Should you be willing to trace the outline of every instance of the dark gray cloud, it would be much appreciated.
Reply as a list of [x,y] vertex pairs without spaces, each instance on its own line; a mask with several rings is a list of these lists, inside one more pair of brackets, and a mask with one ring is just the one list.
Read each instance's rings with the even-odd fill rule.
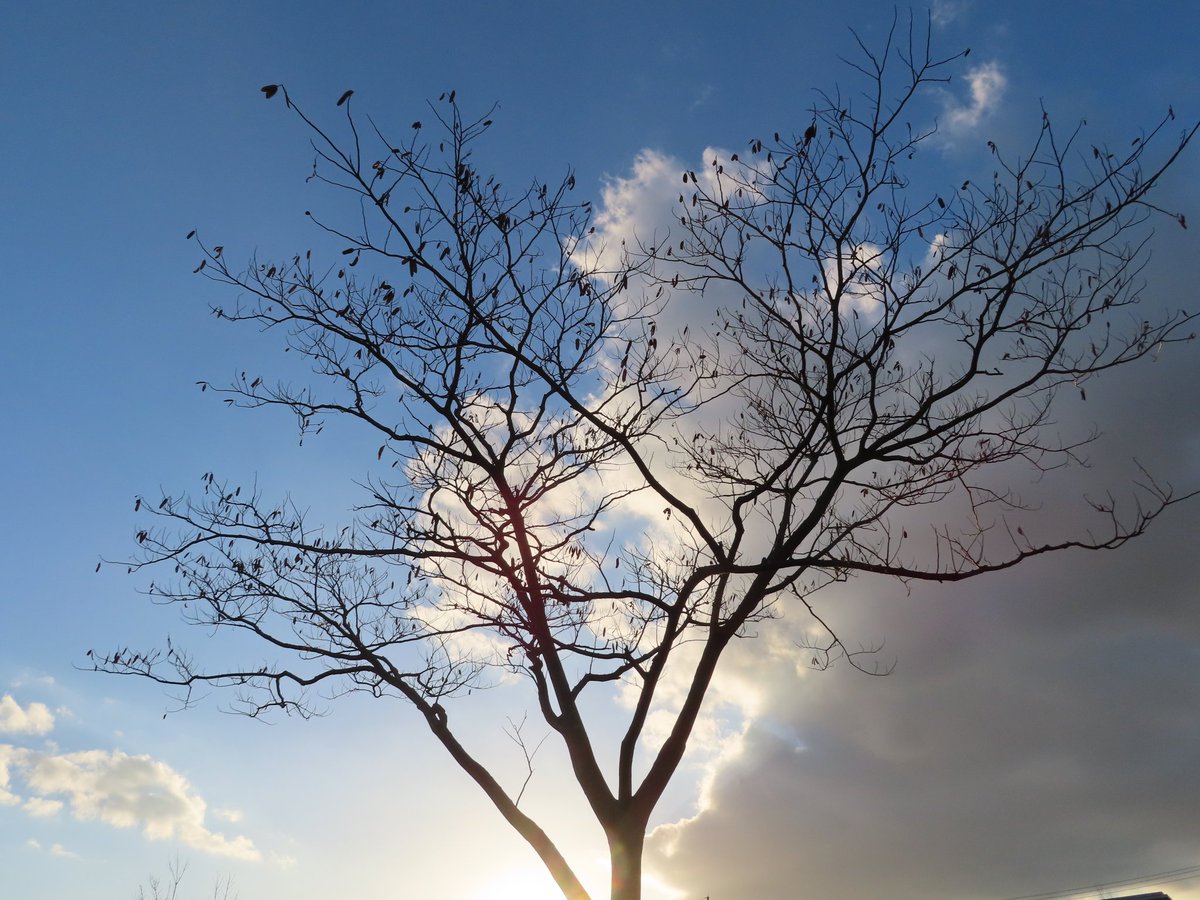
[[[818,603],[843,635],[866,643],[885,638],[884,660],[899,663],[891,676],[877,680],[843,667],[797,678],[786,661],[748,654],[736,664],[754,670],[767,688],[766,712],[747,731],[744,752],[717,774],[706,811],[687,823],[657,832],[651,846],[655,868],[690,895],[759,900],[828,896],[908,898],[997,898],[1110,880],[1200,863],[1200,554],[1200,502],[1169,509],[1146,537],[1112,553],[1069,553],[1039,560],[1018,570],[956,586],[914,585],[910,595],[898,586],[860,580],[827,593]],[[1093,451],[1094,468],[1028,488],[1043,504],[1035,519],[1041,529],[1072,528],[1086,522],[1078,492],[1084,484],[1124,486],[1132,470],[1131,453],[1181,488],[1200,484],[1200,359],[1193,347],[1115,377],[1090,407],[1072,403],[1061,418],[1065,430],[1098,421],[1107,434]],[[1199,880],[1170,887],[1175,900],[1195,895]],[[782,625],[798,630],[805,624],[798,615]],[[1186,271],[1189,262],[1163,275],[1165,281]]]

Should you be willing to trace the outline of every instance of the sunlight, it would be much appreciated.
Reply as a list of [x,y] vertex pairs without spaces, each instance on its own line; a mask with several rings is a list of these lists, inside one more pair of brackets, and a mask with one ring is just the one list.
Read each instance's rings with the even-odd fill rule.
[[471,896],[471,900],[561,900],[562,894],[547,871],[530,866],[510,870],[486,881]]
[[[510,870],[485,881],[470,896],[470,900],[562,900],[562,894],[548,873],[533,866]],[[643,889],[645,900],[681,900],[685,895],[648,873],[643,874]],[[602,878],[600,885],[584,880],[585,885],[593,897],[607,896],[607,888]]]

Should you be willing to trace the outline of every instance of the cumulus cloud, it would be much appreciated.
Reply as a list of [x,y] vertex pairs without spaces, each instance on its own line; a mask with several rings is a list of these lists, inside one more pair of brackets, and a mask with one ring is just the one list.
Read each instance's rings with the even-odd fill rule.
[[944,97],[944,116],[942,124],[942,132],[945,137],[956,138],[970,133],[995,111],[1003,97],[1007,86],[1007,78],[998,63],[991,61],[968,70],[965,77],[969,90],[969,98],[965,101],[948,94]]
[[148,756],[134,756],[118,751],[93,750],[61,754],[0,745],[0,803],[13,804],[21,801],[7,789],[11,771],[18,772],[31,796],[23,805],[31,815],[48,816],[67,806],[75,819],[83,821],[95,820],[120,828],[139,828],[149,840],[176,840],[202,852],[248,860],[260,859],[260,853],[246,836],[228,837],[210,830],[205,823],[207,805],[180,773]]
[[32,816],[39,817],[49,817],[56,814],[62,809],[63,805],[61,801],[43,798],[44,797],[32,797],[23,804],[23,809]]
[[10,790],[11,779],[10,768],[15,760],[17,749],[10,745],[0,744],[0,806],[7,806],[16,805],[21,802],[20,797]]
[[[673,235],[682,236],[679,219],[682,197],[686,203],[695,189],[683,180],[684,172],[695,173],[697,185],[713,197],[730,190],[729,182],[718,174],[730,161],[731,153],[721,148],[710,146],[703,149],[698,159],[690,162],[652,148],[643,149],[637,155],[628,174],[607,177],[601,192],[601,200],[594,219],[595,234],[575,248],[572,258],[584,269],[599,264],[599,268],[610,271],[619,268],[622,250],[661,244]],[[657,272],[661,276],[671,274],[661,260]]]
[[[1200,782],[1194,776],[1200,736],[1194,724],[1200,689],[1194,673],[1200,626],[1190,545],[1200,525],[1200,508],[1174,509],[1152,538],[1112,555],[1063,555],[1001,576],[943,590],[915,584],[911,593],[864,579],[818,597],[816,603],[850,644],[889,641],[883,663],[900,660],[891,678],[871,679],[844,666],[818,675],[805,670],[805,618],[770,623],[726,659],[690,750],[700,753],[700,791],[694,815],[656,828],[648,844],[647,866],[686,896],[734,896],[776,900],[805,895],[889,896],[898,900],[978,900],[1092,880],[1099,881],[1188,865],[1200,840]],[[1112,436],[1092,469],[1013,486],[1036,502],[1047,535],[1079,524],[1084,489],[1128,484],[1134,453],[1156,473],[1188,490],[1199,482],[1200,411],[1189,396],[1200,377],[1195,360],[1164,361],[1100,379],[1106,399],[1089,390],[1089,406],[1062,404],[1059,425],[1063,435],[1086,435],[1099,421]],[[661,239],[670,231],[684,163],[655,151],[643,151],[627,176],[609,180],[597,218],[598,243],[609,253],[623,241]],[[985,122],[1003,98],[1007,79],[994,61],[968,72],[969,101],[947,102],[943,133],[955,137]],[[1168,297],[1186,294],[1194,278],[1164,270],[1154,272],[1155,293]],[[668,712],[682,688],[668,679],[661,693]],[[666,725],[651,717],[646,734],[651,746]],[[938,234],[928,252],[937,254],[944,238]]]
[[602,269],[616,269],[619,265],[622,248],[665,239],[675,221],[672,211],[677,199],[680,174],[685,167],[677,158],[652,149],[644,149],[638,154],[628,175],[609,177],[601,192],[601,203],[594,220],[596,234],[592,239],[574,248],[571,258],[584,269],[599,264]]
[[46,705],[38,702],[31,702],[23,709],[10,694],[5,694],[0,700],[0,734],[45,734],[52,730],[54,725],[54,716]]

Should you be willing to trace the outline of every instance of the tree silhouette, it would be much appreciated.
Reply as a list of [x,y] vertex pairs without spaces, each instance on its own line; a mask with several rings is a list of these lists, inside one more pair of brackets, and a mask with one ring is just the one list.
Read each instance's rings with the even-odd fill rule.
[[[154,876],[149,876],[145,884],[138,887],[136,900],[182,900],[181,887],[187,873],[188,865],[173,857],[168,863],[168,876],[164,879]],[[234,891],[232,879],[227,877],[213,884],[210,897],[214,900],[238,900],[238,894]]]
[[[852,64],[866,90],[821,95],[798,129],[683,174],[673,229],[614,246],[594,226],[590,202],[573,200],[574,176],[512,190],[481,170],[475,150],[493,123],[464,115],[451,91],[397,139],[354,112],[350,90],[341,95],[341,138],[306,114],[281,84],[264,86],[309,128],[319,158],[312,177],[359,200],[362,215],[345,227],[312,217],[343,249],[331,265],[307,253],[232,267],[223,248],[202,242],[199,273],[238,290],[237,304],[213,309],[218,318],[280,331],[318,377],[299,386],[246,375],[214,391],[235,407],[289,409],[307,435],[332,418],[356,420],[380,442],[360,500],[342,528],[318,529],[290,499],[274,501],[206,474],[200,492],[135,504],[156,523],[139,531],[133,569],[175,570],[148,590],[206,629],[248,631],[274,657],[239,668],[206,669],[180,647],[93,656],[96,667],[181,687],[235,686],[246,712],[311,711],[310,688],[400,696],[544,862],[568,898],[588,896],[556,845],[454,729],[472,688],[515,676],[524,679],[611,846],[613,899],[640,897],[642,844],[650,816],[679,765],[723,652],[753,624],[787,610],[824,622],[813,598],[825,586],[866,572],[908,580],[960,581],[1060,549],[1119,547],[1180,497],[1142,471],[1132,492],[1089,500],[1098,524],[1080,533],[1057,533],[1007,486],[1076,461],[1090,436],[1060,440],[1050,413],[1066,392],[1083,398],[1086,380],[1186,338],[1191,313],[1139,307],[1153,188],[1197,131],[1169,134],[1174,112],[1121,152],[1083,144],[1082,126],[1063,137],[1045,113],[1035,140],[1022,155],[1007,155],[991,141],[992,177],[924,195],[910,176],[935,129],[912,128],[917,96],[966,54],[939,59],[913,28]],[[635,696],[612,760],[602,759],[583,702],[620,689]],[[878,672],[829,628],[803,655],[819,668],[841,659]],[[648,717],[666,708],[673,721],[661,746],[646,746]],[[667,677],[687,686],[675,705],[661,695]]]

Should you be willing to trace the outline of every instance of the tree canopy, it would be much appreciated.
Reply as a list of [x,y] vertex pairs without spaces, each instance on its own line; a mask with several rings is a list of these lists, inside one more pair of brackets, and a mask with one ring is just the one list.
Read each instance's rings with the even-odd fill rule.
[[[642,841],[652,812],[678,767],[723,653],[754,624],[780,614],[809,614],[824,634],[798,653],[820,668],[840,659],[874,672],[873,660],[826,626],[816,599],[822,587],[864,574],[940,582],[967,579],[1066,548],[1113,548],[1138,535],[1179,495],[1140,471],[1136,491],[1093,496],[1094,529],[1049,534],[1014,485],[1078,461],[1091,435],[1060,436],[1052,412],[1065,394],[1086,398],[1086,380],[1191,337],[1192,313],[1142,302],[1148,218],[1169,214],[1152,192],[1197,130],[1175,126],[1173,112],[1121,150],[1087,143],[1083,125],[1059,131],[1045,112],[1030,145],[1016,154],[989,141],[993,164],[986,176],[928,191],[912,173],[937,133],[914,113],[916,98],[967,54],[938,58],[912,29],[853,62],[856,91],[820,93],[804,120],[681,175],[672,228],[611,242],[572,174],[515,188],[490,175],[481,156],[493,118],[468,115],[450,90],[422,118],[393,133],[356,112],[351,90],[340,95],[337,132],[304,110],[282,84],[261,89],[307,125],[318,157],[311,178],[356,200],[361,215],[342,222],[309,215],[340,249],[331,261],[310,250],[241,267],[223,247],[198,238],[199,273],[235,290],[236,300],[213,308],[217,318],[281,332],[315,377],[299,384],[246,373],[227,386],[200,384],[236,407],[287,409],[307,435],[332,418],[354,420],[379,440],[374,459],[364,460],[359,498],[343,524],[315,524],[291,498],[270,498],[207,473],[198,491],[136,501],[154,521],[138,532],[134,569],[156,571],[149,593],[206,629],[248,632],[269,655],[239,667],[210,669],[181,646],[95,655],[96,667],[181,687],[232,686],[246,712],[310,712],[313,697],[353,691],[400,696],[546,864],[567,897],[587,895],[555,844],[454,728],[474,689],[511,678],[528,683],[535,708],[564,748],[585,799],[610,841],[613,898],[640,897]],[[634,695],[613,759],[602,759],[584,699],[620,690]],[[646,721],[666,703],[672,723],[661,745],[647,746]],[[687,685],[678,703],[662,698],[666,678]]]

